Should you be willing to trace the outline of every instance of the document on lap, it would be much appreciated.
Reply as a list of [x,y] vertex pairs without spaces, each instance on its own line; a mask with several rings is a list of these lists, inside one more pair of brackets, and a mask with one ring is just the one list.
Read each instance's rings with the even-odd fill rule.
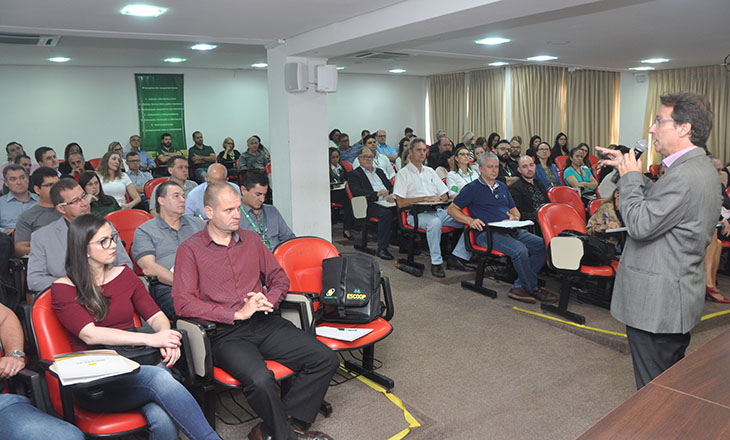
[[389,202],[386,200],[380,200],[376,202],[375,203],[386,208],[396,207],[396,203],[394,202]]
[[125,374],[133,372],[139,368],[139,364],[125,357],[119,355],[113,350],[101,349],[61,354],[54,356],[54,364],[49,368],[58,376],[63,386],[90,382],[98,379]]
[[529,220],[522,221],[516,220],[503,220],[505,221],[493,222],[487,224],[492,227],[507,228],[520,228],[530,226],[534,224],[533,221]]

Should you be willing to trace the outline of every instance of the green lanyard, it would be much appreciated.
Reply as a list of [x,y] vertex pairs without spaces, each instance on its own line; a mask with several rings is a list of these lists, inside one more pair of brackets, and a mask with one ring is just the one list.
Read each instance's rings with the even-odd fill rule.
[[506,166],[501,167],[507,176],[512,177],[512,171],[508,164]]
[[267,247],[267,248],[271,249],[270,242],[266,235],[267,231],[268,231],[266,215],[262,207],[263,228],[260,228],[253,220],[246,211],[242,205],[241,210],[244,215],[254,230],[260,237],[264,243]]

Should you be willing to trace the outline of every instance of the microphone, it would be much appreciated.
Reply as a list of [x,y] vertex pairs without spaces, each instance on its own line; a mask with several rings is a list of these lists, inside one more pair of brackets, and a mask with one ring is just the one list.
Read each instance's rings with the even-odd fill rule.
[[[644,139],[641,139],[636,142],[634,149],[635,149],[635,157],[638,161],[640,157],[647,149],[648,147],[648,141]],[[612,177],[612,181],[614,184],[618,182],[621,176],[618,172]]]

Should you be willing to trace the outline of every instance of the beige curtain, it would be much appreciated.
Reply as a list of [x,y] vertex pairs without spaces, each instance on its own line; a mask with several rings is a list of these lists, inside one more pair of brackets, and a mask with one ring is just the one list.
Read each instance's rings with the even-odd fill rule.
[[[660,96],[672,93],[687,92],[697,93],[706,97],[709,101],[714,115],[713,122],[713,128],[707,143],[708,150],[726,164],[730,159],[730,153],[727,148],[730,144],[730,125],[728,121],[730,117],[730,75],[723,66],[705,66],[681,69],[673,69],[649,72],[649,86],[645,114],[645,135],[648,136],[648,128],[653,123],[660,105]],[[650,163],[659,163],[662,158],[651,150]]]
[[433,132],[439,129],[445,129],[452,140],[454,144],[458,143],[463,128],[465,124],[465,73],[449,74],[437,75],[429,77],[428,91],[430,112],[430,125]]
[[578,70],[566,73],[566,133],[571,147],[575,146],[582,142],[587,143],[591,149],[595,146],[604,146],[618,142],[618,116],[620,89],[620,78],[619,73],[613,72],[590,70]]
[[551,145],[558,132],[564,131],[565,123],[565,115],[564,108],[566,91],[564,82],[565,68],[549,66],[524,65],[512,67],[512,102],[511,131],[512,135],[521,135],[524,144],[532,135],[539,135]]
[[468,120],[467,120],[469,128],[477,137],[482,136],[487,137],[492,131],[504,135],[506,130],[504,122],[505,92],[505,68],[473,71],[469,73]]

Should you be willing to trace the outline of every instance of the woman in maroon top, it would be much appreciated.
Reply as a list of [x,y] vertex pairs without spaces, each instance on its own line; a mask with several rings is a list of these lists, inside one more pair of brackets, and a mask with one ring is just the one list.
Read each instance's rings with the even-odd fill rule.
[[[115,236],[109,223],[102,217],[92,214],[78,216],[69,226],[65,269],[68,275],[53,283],[51,289],[53,307],[61,323],[71,334],[71,345],[74,350],[81,350],[100,345],[143,345],[160,348],[162,362],[156,366],[143,365],[137,374],[123,376],[101,386],[104,392],[101,399],[93,399],[82,393],[75,394],[76,403],[85,409],[102,412],[119,412],[139,409],[147,419],[151,440],[174,440],[178,438],[178,427],[191,439],[219,439],[206,420],[193,396],[163,367],[171,367],[180,357],[181,334],[170,329],[169,321],[156,305],[137,276],[127,266],[113,266],[116,249]],[[133,317],[136,312],[156,331],[150,334],[123,331],[134,326]]]

